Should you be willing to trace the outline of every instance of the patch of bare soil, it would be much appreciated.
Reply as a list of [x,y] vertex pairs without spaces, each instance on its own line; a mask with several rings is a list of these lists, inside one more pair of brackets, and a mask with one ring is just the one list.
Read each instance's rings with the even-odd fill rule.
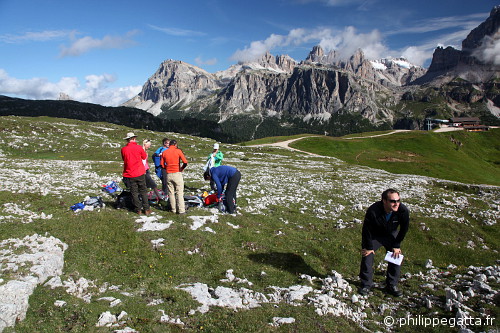
[[378,161],[391,162],[411,162],[410,160],[406,160],[398,158],[392,157],[382,157],[384,158],[379,158]]

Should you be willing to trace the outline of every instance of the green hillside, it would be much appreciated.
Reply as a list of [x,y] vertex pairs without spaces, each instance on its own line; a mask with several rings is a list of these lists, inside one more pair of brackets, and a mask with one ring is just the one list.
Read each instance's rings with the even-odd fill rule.
[[[400,174],[413,174],[434,177],[473,184],[483,184],[500,185],[500,129],[492,129],[486,132],[471,132],[459,131],[438,133],[422,131],[401,132],[389,135],[370,137],[366,136],[358,139],[356,135],[338,138],[320,137],[313,137],[293,142],[292,147],[325,156],[332,156],[353,164],[363,165]],[[375,131],[372,135],[378,135]]]
[[[455,319],[459,310],[484,321],[467,326],[476,332],[500,329],[499,321],[485,322],[486,318],[500,318],[498,295],[500,271],[498,260],[500,232],[500,191],[498,187],[470,185],[408,174],[400,175],[321,156],[313,156],[283,148],[221,144],[225,157],[223,164],[237,167],[243,173],[238,192],[238,215],[227,215],[206,207],[192,207],[183,215],[176,215],[153,206],[153,215],[140,217],[126,210],[114,208],[114,199],[100,190],[108,180],[120,181],[122,168],[120,153],[126,132],[135,131],[140,141],[148,137],[156,150],[164,136],[176,140],[190,162],[183,174],[186,194],[198,195],[209,189],[209,183],[203,180],[202,168],[215,140],[182,134],[139,130],[113,124],[44,117],[25,117],[3,116],[0,120],[0,306],[0,317],[17,308],[10,303],[22,300],[27,282],[34,284],[25,315],[14,316],[12,325],[2,332],[222,332],[456,332],[456,327],[411,325],[389,327],[383,323],[387,317]],[[402,244],[404,259],[400,285],[405,295],[397,299],[384,293],[384,250],[376,251],[374,280],[377,284],[370,296],[359,296],[357,292],[362,221],[366,210],[388,186],[400,189],[403,203],[411,210],[410,230]],[[342,155],[364,158],[360,152],[384,146],[373,139],[355,141],[308,138],[299,142],[321,152],[320,145],[342,151]],[[445,134],[412,132],[384,137],[385,142],[397,151],[408,152],[419,139],[426,144],[443,145],[449,140]],[[497,132],[491,131],[482,138],[481,133],[452,134],[464,143],[456,152],[498,141]],[[97,210],[74,212],[69,207],[87,196],[102,196],[106,206]],[[446,306],[449,288],[462,295],[461,304],[450,308]],[[111,316],[124,315],[107,326],[98,326],[99,321],[108,311]],[[15,285],[15,296],[6,301],[3,296]],[[492,165],[499,145],[490,149]],[[286,318],[290,323],[273,324],[280,318]],[[60,271],[49,269],[51,263],[60,265]],[[423,149],[417,151],[423,161],[426,157]]]

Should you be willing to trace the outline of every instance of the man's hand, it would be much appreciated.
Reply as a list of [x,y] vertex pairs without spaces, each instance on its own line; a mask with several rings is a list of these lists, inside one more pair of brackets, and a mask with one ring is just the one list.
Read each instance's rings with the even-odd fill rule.
[[373,250],[362,249],[361,252],[362,256],[365,257],[371,254],[375,254],[375,251]]
[[399,258],[399,256],[401,253],[401,249],[399,248],[393,248],[393,253],[392,257],[395,258]]

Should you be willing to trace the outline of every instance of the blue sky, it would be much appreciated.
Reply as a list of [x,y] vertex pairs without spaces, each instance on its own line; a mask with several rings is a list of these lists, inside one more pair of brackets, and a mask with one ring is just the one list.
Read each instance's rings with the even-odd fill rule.
[[268,51],[273,55],[287,54],[298,61],[304,60],[314,45],[321,45],[327,50],[335,49],[347,56],[361,47],[369,59],[404,56],[417,65],[428,66],[434,49],[437,45],[461,47],[461,42],[470,31],[486,19],[494,5],[500,5],[500,0],[413,0],[253,0],[249,1],[229,0],[149,0],[139,1],[119,0],[0,0],[0,94],[31,99],[57,99],[61,91],[76,100],[115,106],[136,95],[146,81],[165,59],[180,60],[198,66],[211,73],[225,69],[239,61],[250,60]]

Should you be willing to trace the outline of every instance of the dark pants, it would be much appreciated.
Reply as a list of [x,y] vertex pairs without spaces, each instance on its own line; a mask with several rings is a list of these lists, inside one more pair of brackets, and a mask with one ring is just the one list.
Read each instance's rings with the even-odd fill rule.
[[146,169],[145,179],[147,188],[153,189],[153,190],[157,188],[157,184],[156,183],[151,176],[149,168],[147,171]]
[[141,212],[141,201],[138,196],[140,196],[142,200],[142,207],[145,211],[150,209],[149,205],[147,193],[146,180],[145,174],[138,177],[131,178],[123,177],[123,181],[130,191],[131,192],[134,209],[135,212]]
[[[362,287],[373,287],[373,272],[374,254],[371,254],[365,257],[362,257],[360,268],[360,273],[359,275],[361,282]],[[389,285],[396,286],[399,280],[400,276],[400,266],[388,262],[388,266],[386,276],[386,285],[389,286]],[[393,238],[377,238],[373,240],[373,250],[376,251],[383,245],[387,252],[393,250]]]
[[229,177],[225,192],[225,196],[227,204],[228,212],[228,213],[232,214],[235,213],[236,209],[236,193],[237,187],[241,178],[241,173],[237,170],[234,175],[230,178]]
[[168,183],[167,177],[168,179],[167,173],[165,168],[163,168],[161,169],[162,177],[161,179],[162,183],[162,190],[164,193],[168,193],[168,187],[167,183]]

